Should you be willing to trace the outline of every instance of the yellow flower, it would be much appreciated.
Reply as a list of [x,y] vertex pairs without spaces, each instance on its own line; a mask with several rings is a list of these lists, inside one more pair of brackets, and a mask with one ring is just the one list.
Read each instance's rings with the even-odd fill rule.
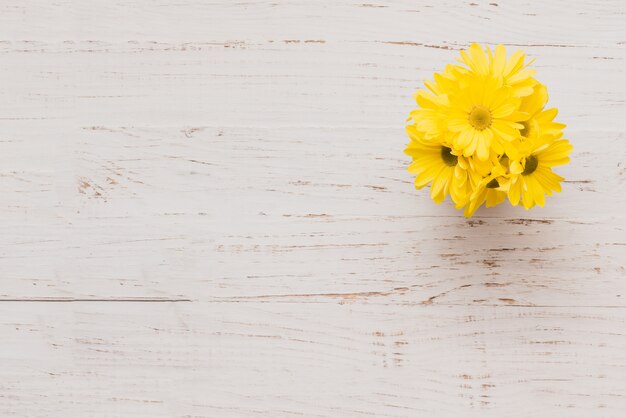
[[468,163],[466,159],[451,148],[451,145],[440,141],[427,141],[422,138],[414,126],[407,126],[407,133],[412,138],[404,152],[413,157],[413,162],[408,166],[408,171],[416,175],[415,182],[415,188],[420,189],[431,183],[431,198],[437,203],[441,203],[449,193],[458,208],[463,207],[467,201],[472,185]]
[[514,97],[523,97],[532,94],[536,81],[531,77],[535,74],[536,70],[525,68],[529,65],[524,63],[525,55],[523,51],[517,50],[507,61],[505,48],[502,44],[497,46],[494,53],[487,47],[488,58],[482,47],[477,44],[472,44],[467,52],[461,51],[461,57],[460,61],[468,66],[470,71],[480,75],[502,78],[504,85],[512,88]]
[[463,155],[467,157],[474,155],[481,161],[488,160],[491,147],[498,152],[502,152],[504,143],[516,139],[523,126],[519,122],[528,119],[528,114],[518,111],[521,100],[513,96],[513,90],[503,84],[502,79],[490,77],[483,77],[470,74],[459,77],[458,90],[451,92],[449,99],[449,108],[446,115],[447,127],[451,134],[455,148],[463,150]]
[[480,206],[485,202],[487,208],[495,206],[503,202],[507,196],[506,189],[508,170],[507,166],[508,162],[506,156],[494,160],[490,174],[484,177],[476,184],[465,208],[464,215],[470,218]]
[[545,202],[545,195],[551,196],[553,192],[561,192],[560,182],[564,179],[552,171],[552,167],[566,164],[570,161],[568,156],[573,148],[567,140],[561,139],[551,142],[544,137],[535,140],[524,150],[524,154],[515,156],[510,166],[511,170],[510,179],[507,185],[509,202],[515,206],[521,201],[525,209],[530,209],[536,204],[543,207]]
[[549,135],[555,139],[559,138],[563,135],[562,131],[566,125],[559,123],[553,121],[559,111],[555,108],[544,110],[545,105],[547,104],[548,98],[547,88],[543,85],[538,83],[535,86],[532,94],[523,99],[520,106],[520,110],[528,114],[529,116],[528,120],[521,122],[524,127],[520,132],[522,137],[529,138],[545,135]]
[[483,180],[479,183],[471,198],[465,208],[464,215],[466,217],[471,217],[474,213],[482,204],[486,202],[486,206],[487,208],[495,206],[503,202],[507,198],[507,193],[499,189],[499,185],[495,179],[488,180],[490,181]]
[[451,65],[447,66],[442,74],[435,73],[434,81],[425,81],[426,90],[420,90],[414,95],[419,108],[411,112],[410,118],[424,139],[429,140],[443,136],[447,137],[451,136],[454,147],[460,150],[465,157],[475,156],[484,162],[489,156],[489,151],[492,146],[497,150],[502,150],[503,143],[516,139],[524,126],[518,123],[528,119],[528,114],[520,110],[521,96],[532,94],[535,82],[532,78],[533,70],[523,69],[524,54],[515,54],[507,63],[504,47],[498,46],[494,56],[489,50],[489,59],[480,45],[473,44],[467,52],[461,51],[462,60],[469,68]]
[[442,74],[436,73],[434,75],[435,82],[429,81],[425,81],[424,83],[428,90],[421,89],[417,91],[414,97],[419,107],[410,113],[409,120],[412,120],[416,129],[424,139],[430,139],[437,138],[447,131],[445,111],[449,105],[448,98],[448,93],[456,86],[459,73],[460,67],[451,65],[447,65]]

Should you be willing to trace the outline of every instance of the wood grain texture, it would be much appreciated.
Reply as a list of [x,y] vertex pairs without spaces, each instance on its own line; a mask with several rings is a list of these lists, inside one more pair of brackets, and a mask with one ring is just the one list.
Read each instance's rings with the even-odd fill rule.
[[[0,2],[0,415],[10,417],[554,417],[623,417],[626,409],[626,106],[626,4],[622,1],[361,2],[97,1],[61,1]],[[413,90],[473,41],[525,49],[532,58],[575,148],[571,164],[558,172],[567,178],[563,192],[532,212],[503,205],[466,220],[448,204],[434,205],[425,191],[415,191],[406,169],[404,121],[413,105]]]

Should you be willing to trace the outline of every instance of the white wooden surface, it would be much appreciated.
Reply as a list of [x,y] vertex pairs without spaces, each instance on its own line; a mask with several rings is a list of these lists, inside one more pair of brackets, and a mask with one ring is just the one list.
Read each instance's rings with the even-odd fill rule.
[[[0,1],[0,417],[624,417],[626,409],[626,69],[626,3],[622,1],[381,1],[369,2],[143,0],[139,1],[4,1]],[[503,205],[466,220],[447,203],[437,207],[424,191],[415,191],[406,168],[404,123],[416,88],[472,41],[524,48],[532,58],[575,148],[571,164],[560,171],[567,179],[563,193],[531,212]]]

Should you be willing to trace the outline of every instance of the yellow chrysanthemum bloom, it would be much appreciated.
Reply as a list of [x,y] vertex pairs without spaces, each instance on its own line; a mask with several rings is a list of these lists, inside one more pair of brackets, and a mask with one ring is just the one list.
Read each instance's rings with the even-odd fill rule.
[[525,209],[530,209],[536,204],[543,207],[545,200],[545,195],[551,196],[553,192],[561,192],[560,182],[565,179],[554,173],[552,167],[566,164],[570,161],[569,156],[573,148],[567,140],[562,139],[551,141],[549,137],[543,136],[530,141],[529,145],[522,148],[519,155],[511,157],[512,161],[510,166],[509,183],[504,185],[508,188],[508,197],[511,204],[515,206],[520,202],[520,198]]
[[547,88],[544,85],[537,83],[534,88],[532,94],[522,100],[520,110],[528,114],[529,119],[521,123],[525,126],[520,132],[521,136],[527,138],[542,135],[550,135],[557,139],[562,136],[562,131],[566,125],[553,121],[559,111],[555,108],[544,110],[545,105],[547,104],[548,98]]
[[452,134],[452,140],[455,148],[463,150],[463,156],[476,156],[479,160],[484,161],[488,159],[492,147],[498,152],[502,152],[504,143],[517,139],[519,131],[523,126],[520,122],[528,119],[528,114],[518,111],[521,100],[513,96],[513,89],[504,85],[501,78],[486,77],[470,74],[459,77],[458,89],[449,96],[449,103],[445,117],[448,129]]
[[503,47],[497,47],[495,56],[489,51],[490,59],[481,47],[475,44],[470,47],[469,55],[462,50],[463,61],[470,68],[448,65],[442,74],[435,74],[434,83],[430,81],[424,82],[428,90],[419,90],[416,94],[416,101],[420,107],[412,112],[410,116],[419,132],[427,139],[441,137],[452,131],[452,141],[455,148],[462,149],[465,157],[475,156],[484,162],[489,156],[489,151],[492,146],[501,151],[503,143],[514,140],[518,135],[518,131],[525,127],[520,122],[527,120],[530,115],[520,110],[521,97],[532,93],[535,82],[532,78],[532,70],[525,69],[523,64],[524,56],[519,54],[506,61]]
[[404,152],[413,157],[413,161],[408,168],[409,172],[416,175],[415,184],[416,188],[420,189],[431,183],[431,198],[437,203],[441,203],[449,194],[459,209],[465,205],[472,190],[472,181],[470,177],[473,173],[469,169],[469,163],[464,157],[454,150],[450,144],[440,141],[427,141],[422,138],[414,126],[407,126],[407,132],[411,140]]
[[535,74],[535,70],[526,68],[530,64],[524,63],[525,55],[523,51],[519,50],[512,55],[508,61],[506,58],[506,48],[502,45],[498,45],[494,53],[487,47],[488,58],[482,47],[477,44],[472,44],[467,52],[461,50],[461,58],[459,61],[467,65],[469,70],[479,75],[502,78],[504,85],[511,87],[514,96],[519,97],[523,97],[532,94],[536,81],[531,77]]
[[505,186],[508,181],[508,170],[507,166],[508,162],[507,157],[503,156],[493,161],[489,174],[483,177],[475,186],[468,200],[464,213],[465,217],[471,217],[478,208],[484,203],[487,208],[492,207],[501,203],[506,199],[507,195]]
[[547,88],[533,78],[535,71],[528,68],[523,51],[517,51],[507,60],[505,46],[499,45],[493,50],[474,44],[466,51],[461,51],[460,65],[447,65],[442,73],[435,73],[433,81],[425,81],[426,89],[418,90],[415,96],[418,108],[411,112],[407,132],[411,140],[405,152],[414,159],[408,170],[416,175],[415,186],[419,189],[431,184],[431,198],[439,204],[449,194],[458,209],[464,208],[465,216],[470,217],[484,203],[488,208],[502,203],[507,197],[513,205],[521,203],[527,209],[535,205],[543,206],[546,194],[561,190],[560,185],[561,177],[552,172],[552,167],[567,163],[572,148],[568,141],[562,139],[565,125],[554,121],[557,109],[544,109],[548,100]]

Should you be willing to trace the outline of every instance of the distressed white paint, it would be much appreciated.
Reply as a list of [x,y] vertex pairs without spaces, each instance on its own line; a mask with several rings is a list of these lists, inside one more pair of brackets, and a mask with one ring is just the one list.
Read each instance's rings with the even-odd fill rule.
[[[626,228],[625,7],[624,1],[484,2],[255,2],[147,1],[25,1],[0,4],[0,416],[195,417],[623,417],[626,406]],[[571,165],[559,170],[567,179],[563,193],[549,200],[546,207],[528,212],[503,205],[466,220],[447,203],[435,206],[424,191],[414,191],[406,170],[404,122],[416,87],[472,41],[524,48],[532,57],[575,147]]]

